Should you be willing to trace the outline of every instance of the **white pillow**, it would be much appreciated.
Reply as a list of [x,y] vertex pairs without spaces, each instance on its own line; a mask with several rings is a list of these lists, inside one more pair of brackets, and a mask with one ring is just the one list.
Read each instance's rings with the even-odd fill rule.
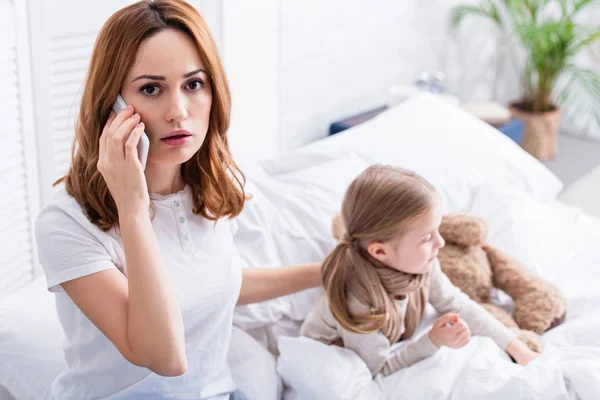
[[517,259],[525,267],[557,285],[566,292],[580,290],[579,279],[583,278],[593,282],[599,278],[597,267],[600,263],[600,254],[597,250],[600,239],[600,219],[587,215],[577,208],[565,205],[558,201],[542,202],[519,190],[507,188],[497,188],[493,185],[486,185],[480,189],[474,200],[471,212],[485,219],[489,225],[489,243]]
[[0,400],[17,400],[12,395],[7,389],[0,385]]
[[380,377],[373,379],[368,368],[362,359],[353,351],[342,347],[334,346],[328,346],[318,341],[304,337],[280,337],[279,342],[280,355],[277,362],[277,369],[288,389],[285,396],[285,400],[301,400],[305,399],[318,400],[328,400],[332,399],[341,400],[367,399],[372,400],[385,400],[384,388]]
[[62,347],[62,342],[64,334],[56,313],[54,297],[46,288],[46,282],[42,276],[6,297],[0,298],[0,367],[0,385],[4,386],[17,400],[34,400],[47,398],[51,383],[65,365]]
[[244,394],[250,400],[279,400],[281,397],[283,386],[281,379],[277,373],[276,368],[276,359],[266,348],[262,346],[253,338],[241,329],[233,327],[231,341],[227,359],[230,367],[233,378],[238,390]]
[[[492,183],[501,187],[511,187],[523,190],[537,199],[544,200],[554,199],[562,188],[562,182],[542,164],[499,131],[457,107],[438,99],[434,96],[422,95],[383,112],[373,119],[342,132],[293,151],[262,162],[265,171],[272,175],[289,172],[295,168],[301,168],[316,159],[326,159],[348,151],[353,151],[370,162],[390,164],[410,169],[424,176],[440,191],[451,211],[467,211],[477,189],[483,184]],[[305,164],[301,163],[302,158],[307,159]]]
[[[273,176],[256,176],[249,174],[246,189],[253,197],[246,204],[237,221],[238,228],[234,238],[239,257],[249,267],[278,267],[318,261],[322,261],[335,245],[335,241],[331,233],[331,221],[340,208],[347,186],[370,164],[353,153],[347,153],[343,157],[290,173]],[[235,325],[247,330],[268,326],[287,317],[296,321],[302,320],[311,309],[320,289],[313,289],[261,303],[238,307],[234,316]]]
[[567,204],[581,208],[587,213],[600,218],[600,164],[585,175],[569,185],[559,196],[559,200]]

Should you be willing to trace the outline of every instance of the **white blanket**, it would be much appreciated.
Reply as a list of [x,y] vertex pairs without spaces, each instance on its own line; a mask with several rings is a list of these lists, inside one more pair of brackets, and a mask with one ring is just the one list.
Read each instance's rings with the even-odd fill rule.
[[[368,369],[356,354],[348,350],[325,345],[307,338],[282,337],[279,342],[280,355],[278,371],[290,388],[286,394],[285,399],[353,399],[357,400],[398,399],[498,400],[513,399],[577,399],[590,400],[597,399],[600,392],[600,335],[599,312],[578,323],[570,323],[557,329],[553,339],[548,339],[546,353],[526,367],[515,364],[488,338],[474,337],[468,345],[458,350],[443,348],[433,357],[384,378],[378,376],[372,380]],[[564,343],[568,336],[572,336],[577,344]]]

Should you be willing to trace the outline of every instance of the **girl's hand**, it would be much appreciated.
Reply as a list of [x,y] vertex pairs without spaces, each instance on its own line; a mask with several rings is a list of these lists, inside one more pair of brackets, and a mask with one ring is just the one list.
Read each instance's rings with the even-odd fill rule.
[[438,318],[433,327],[429,332],[429,336],[431,340],[436,346],[440,347],[444,346],[456,349],[463,347],[470,341],[471,336],[471,332],[467,324],[456,314],[446,314],[439,318]]
[[129,106],[117,115],[113,111],[108,118],[100,138],[99,155],[97,166],[98,170],[104,178],[110,192],[114,199],[120,215],[126,214],[130,215],[139,212],[147,212],[149,207],[149,195],[145,176],[137,154],[137,144],[144,130],[144,124],[140,122],[140,116],[133,113],[133,107]]
[[517,338],[515,338],[506,346],[506,352],[520,365],[524,366],[539,356],[539,354],[531,350],[527,345]]

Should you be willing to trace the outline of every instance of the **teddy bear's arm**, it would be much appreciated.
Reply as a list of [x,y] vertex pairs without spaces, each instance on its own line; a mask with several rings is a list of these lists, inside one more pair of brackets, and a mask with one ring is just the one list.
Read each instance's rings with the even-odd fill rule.
[[540,334],[564,322],[567,311],[567,301],[557,288],[539,276],[530,272],[511,257],[491,245],[484,245],[493,272],[494,286],[502,290],[512,297],[514,304],[514,318],[521,329],[526,329]]

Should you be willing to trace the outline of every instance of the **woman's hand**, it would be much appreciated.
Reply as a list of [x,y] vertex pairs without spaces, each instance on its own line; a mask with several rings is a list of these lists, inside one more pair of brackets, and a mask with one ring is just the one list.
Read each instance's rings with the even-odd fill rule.
[[140,122],[140,114],[133,114],[133,106],[129,106],[117,115],[113,111],[108,118],[100,138],[99,155],[97,166],[98,170],[104,178],[110,192],[114,199],[120,215],[130,215],[140,212],[147,212],[149,207],[149,195],[146,180],[137,153],[137,144],[144,130],[144,124]]
[[517,338],[515,338],[506,346],[506,352],[519,364],[524,366],[539,356],[539,354],[530,349],[526,344]]
[[471,336],[471,332],[466,322],[461,319],[458,314],[446,314],[437,319],[429,333],[430,340],[437,346],[440,347],[444,346],[456,349],[463,347],[470,341]]

